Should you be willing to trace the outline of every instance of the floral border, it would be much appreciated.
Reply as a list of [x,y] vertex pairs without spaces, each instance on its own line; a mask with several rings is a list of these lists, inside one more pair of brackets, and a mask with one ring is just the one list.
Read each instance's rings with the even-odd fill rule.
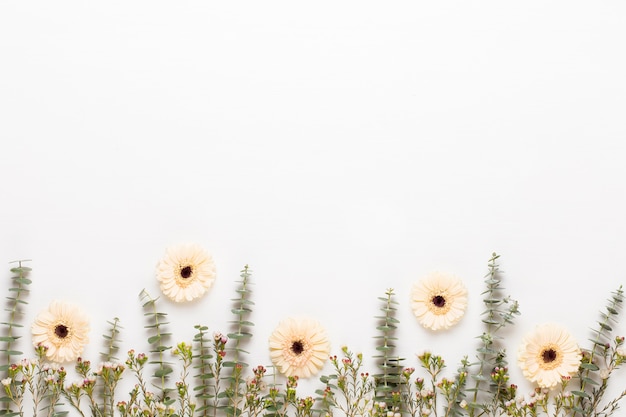
[[[622,286],[612,293],[586,348],[580,347],[566,330],[553,324],[543,325],[525,338],[517,358],[525,377],[537,387],[526,395],[510,382],[508,358],[498,333],[520,315],[518,302],[502,294],[502,280],[497,262],[500,256],[494,253],[489,260],[483,295],[485,310],[481,317],[484,328],[473,360],[463,358],[452,378],[441,376],[446,363],[441,356],[428,352],[418,355],[418,370],[405,364],[405,360],[396,354],[397,302],[392,288],[379,298],[381,315],[377,314],[375,372],[364,369],[363,355],[343,346],[339,356],[331,354],[325,330],[314,320],[290,318],[279,324],[270,338],[269,349],[274,366],[249,367],[245,343],[253,336],[251,272],[246,265],[241,272],[231,310],[233,332],[209,334],[205,325],[195,325],[196,334],[192,343],[169,344],[173,336],[167,329],[167,313],[160,310],[159,300],[143,289],[139,297],[148,320],[146,352],[128,351],[124,360],[118,360],[120,325],[118,317],[108,322],[108,334],[102,335],[107,347],[97,366],[79,356],[87,342],[84,314],[69,305],[53,303],[32,324],[34,360],[15,349],[21,315],[32,280],[25,261],[17,261],[9,289],[8,316],[0,343],[5,362],[0,367],[5,395],[0,400],[0,416],[61,416],[71,414],[85,416],[253,416],[369,416],[376,417],[429,416],[612,416],[626,394],[626,388],[613,399],[604,399],[611,376],[626,360],[624,337],[614,335],[612,325],[617,321],[623,301]],[[185,251],[169,249],[157,272],[163,293],[177,302],[201,297],[216,279],[212,257],[196,246],[187,246]],[[466,304],[464,288],[459,281],[432,275],[423,285],[414,287],[412,298],[417,319],[427,328],[449,328],[462,316]],[[319,378],[321,385],[314,396],[298,396],[298,380],[318,373],[327,359],[332,364],[332,372]],[[136,383],[129,393],[118,393],[118,381],[130,374]],[[70,382],[72,373],[79,377]]]

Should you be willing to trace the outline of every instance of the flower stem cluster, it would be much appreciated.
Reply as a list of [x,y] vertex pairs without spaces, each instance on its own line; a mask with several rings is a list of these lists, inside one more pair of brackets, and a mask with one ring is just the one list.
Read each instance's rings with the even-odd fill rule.
[[466,383],[467,375],[466,366],[462,367],[453,379],[439,377],[445,367],[445,362],[442,357],[429,352],[425,352],[417,356],[420,366],[427,375],[426,379],[419,376],[412,376],[417,372],[413,367],[405,368],[402,373],[402,389],[399,400],[394,406],[412,417],[431,415],[438,415],[438,401],[440,397],[446,402],[443,411],[445,416],[450,416],[462,408],[466,408],[467,404],[463,399],[464,395],[462,389]]
[[[288,344],[274,343],[274,357],[283,367],[276,365],[272,374],[263,366],[248,368],[239,342],[252,336],[246,316],[251,312],[246,285],[249,270],[242,271],[242,286],[235,310],[235,331],[226,336],[218,332],[210,334],[206,326],[196,326],[198,333],[191,344],[180,342],[173,349],[164,344],[170,334],[163,331],[165,314],[156,309],[155,300],[144,293],[144,305],[153,324],[146,326],[156,332],[148,340],[151,358],[129,349],[125,363],[112,362],[116,348],[117,318],[107,340],[108,352],[95,369],[89,360],[75,359],[76,380],[68,384],[66,369],[50,361],[49,355],[55,345],[35,344],[35,358],[4,365],[0,370],[7,372],[0,379],[4,393],[0,415],[14,416],[55,417],[70,414],[62,407],[61,398],[75,415],[97,417],[340,417],[504,417],[607,417],[613,415],[626,394],[626,389],[608,402],[604,400],[610,378],[626,361],[625,338],[611,332],[624,297],[621,287],[613,294],[594,331],[591,349],[583,349],[551,325],[538,335],[549,335],[540,343],[526,343],[518,356],[518,363],[530,358],[522,370],[534,370],[533,379],[523,374],[538,387],[524,394],[511,381],[505,351],[499,344],[502,338],[496,333],[519,314],[517,303],[498,295],[501,289],[496,256],[490,259],[484,302],[488,306],[483,319],[486,329],[481,336],[476,362],[470,363],[465,356],[453,377],[446,376],[446,363],[441,356],[427,352],[417,355],[415,368],[402,365],[404,359],[395,354],[397,319],[393,289],[387,290],[377,322],[376,372],[372,375],[363,368],[363,355],[342,347],[340,356],[330,356],[331,373],[320,378],[325,388],[316,391],[317,397],[300,397],[297,391],[300,380],[312,375],[324,366],[330,352],[326,335],[318,332],[319,326],[307,326],[304,337],[295,324],[290,327]],[[129,373],[135,384],[121,402],[116,400],[119,383]],[[169,382],[168,377],[176,369],[181,371],[176,382]],[[178,362],[170,364],[163,356],[170,351]],[[18,357],[17,351],[5,349],[5,358]],[[146,378],[143,372],[157,364],[158,369]],[[444,309],[444,298],[430,300]],[[4,337],[6,343],[14,343],[16,336]],[[530,354],[529,345],[541,345]],[[287,373],[296,368],[302,373]],[[68,332],[63,325],[59,333]]]
[[188,379],[189,375],[189,370],[192,365],[193,355],[192,346],[184,342],[180,342],[173,351],[173,354],[178,357],[182,364],[182,368],[180,380],[176,382],[176,390],[178,395],[179,407],[178,417],[183,417],[188,416],[193,417],[196,406],[194,402],[192,401],[190,393],[190,388]]
[[[6,396],[10,403],[7,413],[22,416],[27,415],[35,417],[40,416],[51,416],[55,415],[62,391],[66,375],[65,369],[57,365],[53,365],[43,362],[48,348],[39,344],[36,348],[36,359],[23,359],[19,362],[8,366],[7,377],[0,381],[4,389]],[[30,412],[25,413],[25,399],[28,395],[32,408]]]
[[282,389],[275,383],[268,387],[267,394],[257,397],[260,402],[261,407],[244,409],[243,412],[250,416],[256,416],[261,415],[275,417],[284,417],[292,415],[296,417],[310,417],[319,415],[321,411],[313,408],[317,400],[309,396],[300,398],[297,394],[297,389],[299,378],[298,376],[289,376],[285,383],[284,389]]
[[362,371],[363,357],[362,353],[354,354],[345,345],[342,349],[343,357],[331,356],[330,361],[333,366],[335,372],[330,375],[321,377],[321,381],[326,384],[326,389],[322,391],[318,391],[323,408],[326,412],[331,413],[336,410],[348,417],[363,415],[372,409],[372,405],[375,385],[374,380],[368,372]]
[[133,387],[129,393],[128,401],[121,401],[117,402],[116,407],[119,413],[123,417],[136,417],[148,415],[149,416],[168,417],[174,414],[175,410],[172,406],[173,401],[165,402],[153,392],[149,390],[144,374],[145,365],[149,362],[148,356],[143,353],[137,353],[132,349],[128,351],[127,358],[125,362],[127,369],[131,371],[137,383]]
[[74,369],[81,380],[72,383],[63,389],[63,394],[71,406],[83,417],[85,412],[81,403],[83,399],[86,399],[92,416],[113,417],[116,408],[115,403],[115,391],[118,384],[121,379],[125,369],[124,365],[120,363],[103,362],[94,370],[92,370],[90,361],[85,360],[78,358]]

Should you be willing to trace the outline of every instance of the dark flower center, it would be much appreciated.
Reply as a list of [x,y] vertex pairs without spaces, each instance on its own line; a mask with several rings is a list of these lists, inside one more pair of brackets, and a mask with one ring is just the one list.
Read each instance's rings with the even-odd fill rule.
[[547,349],[542,352],[542,358],[545,364],[546,363],[550,363],[556,360],[557,358],[557,353],[555,350],[551,349]]
[[69,334],[69,330],[67,326],[60,324],[55,327],[54,332],[56,336],[62,339],[67,337]]
[[291,346],[291,351],[297,355],[298,355],[302,354],[304,350],[304,346],[302,342],[302,341],[297,340],[299,341],[294,341]]
[[445,306],[446,304],[446,300],[443,296],[439,295],[437,295],[432,298],[432,302],[436,307],[441,308]]
[[192,275],[193,271],[192,267],[190,266],[185,266],[180,270],[180,274],[182,278],[186,279],[190,277]]

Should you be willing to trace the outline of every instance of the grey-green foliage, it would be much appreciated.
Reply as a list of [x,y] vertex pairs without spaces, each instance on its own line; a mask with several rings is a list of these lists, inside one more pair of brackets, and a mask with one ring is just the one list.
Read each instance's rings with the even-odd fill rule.
[[231,367],[238,364],[245,368],[249,365],[241,360],[243,355],[250,353],[243,349],[245,342],[252,337],[251,329],[254,325],[249,319],[254,303],[250,298],[252,293],[251,289],[249,288],[251,275],[251,271],[246,264],[240,275],[241,279],[236,282],[240,285],[236,290],[237,298],[230,299],[233,303],[233,307],[231,311],[235,316],[235,320],[230,321],[233,331],[227,334],[229,340],[234,340],[234,344],[226,349],[227,353],[232,353],[233,356],[232,361],[224,363],[226,367]]
[[[7,321],[1,323],[4,329],[0,338],[0,350],[3,359],[0,368],[0,372],[7,372],[9,367],[12,362],[12,357],[22,356],[22,352],[15,349],[14,344],[22,337],[13,330],[24,326],[20,324],[20,319],[23,315],[22,306],[29,304],[25,299],[29,292],[28,286],[33,282],[27,276],[31,272],[31,268],[22,264],[31,260],[19,260],[10,263],[18,265],[10,268],[11,275],[11,283],[8,289],[9,293],[6,297],[7,301],[5,310],[8,314]],[[0,400],[2,406],[0,410],[0,415],[16,415],[10,411],[10,399],[5,395],[1,395]]]
[[214,368],[212,361],[214,357],[212,353],[213,338],[208,336],[208,327],[203,325],[197,325],[193,327],[198,331],[194,336],[194,367],[197,371],[195,377],[199,383],[194,387],[195,395],[197,402],[196,415],[209,416],[209,412],[212,404],[211,400],[215,397],[214,390],[212,387],[215,383],[215,377]]
[[[474,382],[474,387],[466,390],[473,392],[473,398],[469,405],[469,417],[492,413],[498,405],[500,387],[494,385],[489,376],[495,367],[507,369],[506,353],[501,342],[502,338],[497,333],[508,324],[512,324],[515,316],[520,314],[518,302],[502,295],[502,280],[497,260],[501,257],[494,252],[488,262],[489,271],[485,277],[485,291],[481,294],[486,308],[482,315],[482,321],[484,325],[484,331],[479,337],[481,344],[477,351],[477,362],[472,364],[470,375]],[[482,392],[489,401],[482,401],[481,394]]]
[[[623,340],[614,337],[612,327],[617,321],[624,298],[624,292],[621,285],[617,290],[613,291],[611,296],[607,301],[605,311],[600,311],[600,319],[597,323],[598,327],[592,330],[593,336],[590,340],[593,347],[589,350],[583,350],[583,356],[578,374],[580,386],[578,390],[573,390],[572,394],[576,397],[576,404],[573,408],[577,415],[586,416],[599,416],[608,415],[618,408],[618,403],[626,394],[625,389],[622,394],[602,408],[601,403],[608,385],[608,377],[616,366],[616,344],[623,344]],[[599,372],[606,372],[606,378],[602,378]]]
[[[164,358],[164,352],[171,350],[172,346],[167,344],[172,334],[163,329],[170,322],[167,322],[167,314],[157,310],[157,304],[158,297],[153,299],[145,289],[140,292],[140,298],[143,303],[144,314],[148,319],[148,323],[144,326],[147,330],[149,334],[147,342],[151,347],[150,352],[154,355],[150,355],[151,359],[149,363],[155,367],[155,371],[152,376],[155,380],[155,387],[160,388],[161,392],[161,399],[166,405],[174,401],[168,398],[168,388],[166,388],[166,383],[173,370],[171,362],[166,362]],[[156,356],[157,359],[152,359]]]
[[14,329],[24,327],[19,322],[19,318],[23,315],[22,306],[27,304],[25,297],[29,292],[28,286],[33,282],[28,277],[31,268],[22,265],[30,260],[20,260],[12,262],[18,265],[9,269],[12,274],[11,283],[8,290],[10,294],[6,297],[7,303],[5,310],[9,315],[7,321],[1,323],[5,328],[5,330],[0,338],[1,345],[0,350],[3,356],[3,363],[0,367],[0,371],[5,372],[12,362],[11,357],[22,355],[22,352],[14,349],[14,343],[21,337],[14,332]]
[[399,390],[399,386],[402,380],[401,378],[402,364],[403,359],[398,357],[395,352],[396,347],[395,343],[397,339],[394,335],[400,321],[395,316],[397,309],[395,306],[399,303],[393,299],[394,293],[394,289],[387,289],[385,293],[385,297],[377,297],[383,303],[380,309],[383,315],[374,317],[378,322],[376,328],[380,335],[374,336],[376,343],[376,350],[380,353],[374,356],[378,367],[379,373],[374,375],[375,383],[375,399],[386,403],[390,408],[394,406],[392,399],[392,393]]
[[119,335],[121,327],[119,323],[120,319],[116,317],[111,321],[106,321],[109,326],[109,332],[102,335],[104,342],[104,351],[100,353],[102,361],[105,362],[117,361],[120,359],[115,356],[119,350]]
[[[115,317],[112,321],[107,321],[109,328],[108,333],[102,334],[105,350],[100,353],[102,361],[107,362],[118,361],[119,359],[115,356],[119,349],[118,342],[119,344],[119,335],[121,327],[119,324],[119,318]],[[113,414],[113,406],[115,398],[114,394],[114,389],[112,389],[112,385],[108,383],[104,383],[101,387],[101,393],[105,406],[109,405],[108,411]]]
[[231,312],[235,315],[235,319],[229,322],[233,331],[227,334],[229,340],[234,341],[228,344],[225,350],[229,359],[223,362],[224,368],[230,369],[227,378],[229,387],[223,394],[229,400],[224,412],[229,416],[237,416],[241,414],[245,399],[243,390],[244,380],[242,376],[245,370],[249,365],[242,360],[243,356],[249,352],[244,349],[244,345],[252,336],[251,328],[255,324],[249,320],[254,302],[250,299],[252,292],[249,287],[250,285],[251,271],[246,264],[240,274],[241,279],[237,281],[239,285],[236,291],[237,297],[230,300],[234,303]]

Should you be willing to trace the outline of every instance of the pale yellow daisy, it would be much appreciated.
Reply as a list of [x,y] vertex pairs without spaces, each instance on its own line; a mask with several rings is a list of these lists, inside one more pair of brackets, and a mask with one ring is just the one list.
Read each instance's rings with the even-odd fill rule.
[[415,315],[422,326],[434,330],[446,329],[457,323],[464,315],[467,304],[467,290],[461,281],[456,277],[452,275],[435,272],[422,279],[413,286],[411,296],[411,304]]
[[322,368],[330,353],[330,344],[325,330],[319,322],[309,319],[301,319],[289,318],[280,322],[269,338],[270,357],[279,372],[287,376],[296,376],[300,378],[307,378],[315,374]]
[[535,331],[527,335],[523,340],[518,353],[518,362],[525,378],[543,388],[552,388],[561,383],[563,377],[571,376],[578,371],[582,357],[580,347],[566,329],[556,324],[544,324],[537,327]]
[[74,361],[81,355],[84,347],[89,341],[88,335],[90,328],[88,319],[81,309],[74,305],[57,301],[53,301],[47,310],[42,311],[37,317],[31,327],[33,345],[37,346],[42,345],[46,347],[46,357],[51,361],[60,363]]
[[168,297],[176,302],[190,301],[202,296],[212,285],[216,277],[215,265],[211,255],[198,245],[194,244],[182,244],[184,245],[173,246],[168,248],[165,256],[159,263],[157,267],[157,278],[160,283],[161,291]]

